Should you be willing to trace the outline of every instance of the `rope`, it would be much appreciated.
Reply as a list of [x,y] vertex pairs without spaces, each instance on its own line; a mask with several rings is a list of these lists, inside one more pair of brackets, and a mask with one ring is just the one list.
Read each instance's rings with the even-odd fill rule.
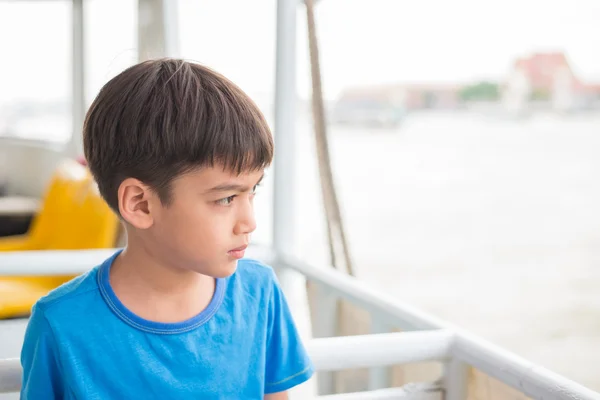
[[337,269],[343,269],[339,255],[343,258],[346,272],[353,277],[355,273],[348,245],[333,177],[326,127],[319,57],[319,50],[317,40],[314,13],[314,0],[305,0],[306,6],[312,82],[312,104],[314,125],[321,189],[326,217],[331,266]]
[[[331,265],[338,270],[342,270],[342,258],[346,273],[354,277],[355,274],[334,183],[326,127],[318,47],[314,14],[314,0],[305,0],[306,6],[311,69],[312,83],[312,102],[314,129],[322,196],[325,209],[330,258]],[[363,333],[368,329],[365,314],[352,305],[337,298],[335,308],[336,330],[335,335],[344,336]],[[334,393],[347,392],[347,383],[351,377],[347,376],[342,371],[332,372],[331,376]],[[314,307],[319,308],[318,302]],[[313,301],[319,301],[316,297]]]

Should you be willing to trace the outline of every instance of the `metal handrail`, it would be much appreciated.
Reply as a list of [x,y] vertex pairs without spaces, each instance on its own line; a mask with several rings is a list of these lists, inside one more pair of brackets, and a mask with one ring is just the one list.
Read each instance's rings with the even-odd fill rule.
[[329,266],[314,266],[293,258],[286,257],[282,261],[285,266],[305,275],[308,279],[325,286],[330,290],[378,316],[384,316],[389,325],[407,329],[443,329],[453,332],[454,339],[452,344],[451,355],[453,359],[461,361],[493,377],[532,398],[542,400],[557,399],[600,400],[600,394],[579,384],[532,363],[520,357],[446,322],[437,319],[374,289],[357,279],[337,271]]
[[[340,370],[351,368],[361,368],[384,365],[392,365],[431,361],[441,361],[449,357],[453,333],[441,330],[418,332],[382,334],[345,337],[312,339],[307,344],[307,350],[317,370],[321,371]],[[19,359],[0,360],[0,393],[13,393],[20,390],[22,371]]]

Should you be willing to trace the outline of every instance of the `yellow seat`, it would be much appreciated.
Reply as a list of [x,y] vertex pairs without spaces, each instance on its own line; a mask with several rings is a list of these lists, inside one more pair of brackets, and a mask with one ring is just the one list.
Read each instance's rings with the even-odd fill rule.
[[[40,212],[34,219],[26,235],[0,238],[0,251],[57,250],[68,250],[115,247],[119,228],[119,222],[117,217],[100,196],[94,181],[87,168],[73,160],[65,160],[56,171],[45,194]],[[0,319],[14,317],[28,314],[36,300],[54,288],[74,277],[70,276],[0,277]]]

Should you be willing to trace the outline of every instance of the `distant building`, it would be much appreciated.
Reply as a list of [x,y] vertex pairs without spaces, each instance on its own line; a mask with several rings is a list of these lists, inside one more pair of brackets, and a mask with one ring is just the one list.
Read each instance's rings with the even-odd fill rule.
[[342,92],[335,104],[331,114],[332,122],[361,122],[385,125],[398,124],[406,112],[414,110],[433,109],[455,109],[461,105],[460,94],[461,87],[457,85],[429,84],[390,84],[350,88]]
[[556,53],[537,53],[525,58],[520,58],[515,61],[504,86],[503,97],[504,104],[507,109],[515,111],[525,108],[536,107],[548,108],[559,111],[567,111],[588,106],[600,98],[600,86],[583,83],[574,73],[564,53],[558,52]]
[[411,84],[402,86],[399,88],[405,92],[406,106],[410,110],[427,109],[454,109],[460,107],[461,103],[460,94],[462,88],[460,85],[450,84]]
[[343,123],[363,123],[383,125],[399,124],[405,112],[428,109],[445,110],[452,110],[483,102],[487,104],[497,103],[499,98],[506,111],[515,114],[526,113],[533,109],[549,109],[559,111],[568,111],[595,107],[600,108],[600,84],[591,84],[581,81],[571,67],[565,54],[561,52],[533,54],[515,61],[505,81],[500,84],[493,82],[480,82],[473,85],[421,83],[391,84],[349,88],[342,93],[331,109],[331,121]]
[[406,110],[405,105],[405,98],[403,94],[395,90],[391,87],[368,87],[351,89],[344,91],[334,104],[330,114],[330,120],[335,123],[342,124],[354,124],[371,126],[392,127],[399,125],[402,121]]

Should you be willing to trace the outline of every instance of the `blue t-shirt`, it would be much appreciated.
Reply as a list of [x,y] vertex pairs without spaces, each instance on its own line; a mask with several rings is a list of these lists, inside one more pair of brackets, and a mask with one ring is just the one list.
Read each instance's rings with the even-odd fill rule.
[[206,309],[191,319],[178,323],[161,323],[145,320],[129,311],[117,298],[109,283],[109,269],[118,252],[99,266],[58,288],[42,299],[34,306],[20,357],[24,371],[21,398],[26,400],[79,399],[91,400],[126,399],[262,399],[265,394],[287,390],[309,379],[313,373],[313,366],[302,344],[283,294],[272,269],[256,261],[245,259],[239,261],[237,271],[230,277],[217,279],[214,296]]

